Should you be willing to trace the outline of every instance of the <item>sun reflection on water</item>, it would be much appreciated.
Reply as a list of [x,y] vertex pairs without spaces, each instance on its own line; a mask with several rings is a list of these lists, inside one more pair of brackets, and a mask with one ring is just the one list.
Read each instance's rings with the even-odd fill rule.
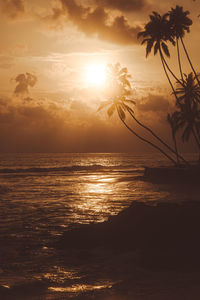
[[66,287],[49,287],[49,290],[56,292],[66,292],[77,293],[89,291],[96,290],[104,289],[108,288],[112,288],[112,284],[110,283],[105,284],[99,285],[79,284]]
[[69,279],[70,280],[81,279],[81,278],[77,273],[77,272],[69,270],[67,272],[65,269],[58,266],[54,266],[54,268],[51,273],[47,273],[43,275],[44,278],[49,280],[54,283],[60,283],[60,284],[65,282],[65,281]]
[[[76,293],[78,294],[84,292],[95,290],[105,289],[110,288],[113,286],[114,282],[110,282],[106,280],[106,281],[102,282],[88,283],[88,284],[81,282],[82,278],[75,270],[69,270],[71,269],[66,270],[65,268],[58,266],[54,266],[54,267],[51,272],[47,273],[43,275],[43,279],[45,279],[49,281],[50,285],[48,289],[53,292],[62,292],[60,293],[66,292],[75,294]],[[78,281],[81,283],[75,283],[72,281]]]
[[[114,186],[115,180],[114,178],[99,174],[92,175],[86,176],[85,175],[85,179],[82,184],[79,191],[81,201],[77,204],[77,209],[82,211],[83,213],[87,211],[89,213],[94,215],[99,213],[103,211],[109,213],[110,206],[109,208],[108,203],[109,203],[108,198],[113,194],[114,190]],[[102,219],[98,221],[102,221],[105,219],[101,218]]]

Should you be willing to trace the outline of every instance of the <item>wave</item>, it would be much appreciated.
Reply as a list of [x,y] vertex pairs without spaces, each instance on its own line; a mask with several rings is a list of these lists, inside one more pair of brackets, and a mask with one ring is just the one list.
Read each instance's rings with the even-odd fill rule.
[[40,173],[59,172],[64,172],[83,171],[96,171],[106,169],[112,169],[115,167],[108,166],[98,165],[94,164],[96,165],[84,165],[80,166],[76,165],[71,166],[59,167],[40,167],[22,168],[8,168],[0,169],[0,173],[4,173],[2,174],[9,173]]

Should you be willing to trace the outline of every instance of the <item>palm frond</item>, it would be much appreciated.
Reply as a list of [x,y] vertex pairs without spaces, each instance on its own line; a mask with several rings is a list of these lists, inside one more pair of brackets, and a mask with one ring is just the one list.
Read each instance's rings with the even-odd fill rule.
[[125,120],[126,116],[124,111],[121,106],[121,105],[118,104],[117,107],[118,114],[120,119],[123,121]]
[[154,47],[154,55],[156,55],[160,47],[159,41],[158,43],[157,41]]
[[109,101],[105,101],[101,103],[97,111],[98,112],[106,107],[111,104],[111,100],[107,100]]
[[108,108],[107,113],[110,118],[113,114],[116,108],[116,106],[117,105],[113,104]]
[[170,57],[170,55],[168,47],[166,44],[167,43],[162,42],[161,45],[164,52],[167,57]]
[[136,102],[133,100],[126,99],[124,102],[129,103],[132,105],[136,105]]
[[146,49],[146,56],[147,58],[150,53],[154,43],[154,39],[153,41],[152,39],[148,41]]
[[133,114],[134,114],[134,110],[129,106],[125,104],[123,104],[123,106],[127,112],[128,110],[129,114],[131,112]]

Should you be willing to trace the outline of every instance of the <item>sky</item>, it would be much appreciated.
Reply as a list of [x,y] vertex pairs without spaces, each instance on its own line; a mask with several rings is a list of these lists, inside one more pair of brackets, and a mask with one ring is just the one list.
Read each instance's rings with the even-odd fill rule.
[[[96,66],[104,68],[107,64],[115,64],[119,62],[122,67],[126,67],[131,75],[132,98],[136,103],[134,110],[137,117],[146,124],[150,126],[161,136],[169,142],[171,138],[170,132],[166,119],[166,114],[173,108],[174,101],[158,56],[150,55],[146,60],[145,49],[137,38],[137,33],[142,30],[152,11],[158,11],[161,15],[177,5],[183,6],[184,10],[189,10],[192,21],[191,32],[185,36],[184,40],[193,62],[198,71],[200,45],[199,41],[200,23],[200,0],[168,0],[164,1],[152,0],[60,0],[0,0],[0,29],[1,33],[0,56],[0,152],[126,152],[143,153],[151,150],[148,146],[143,144],[130,134],[120,121],[116,114],[109,119],[105,111],[97,112],[98,108],[101,102],[106,99],[105,87],[107,83],[96,85],[92,71]],[[170,48],[171,56],[169,62],[174,71],[178,71],[176,53],[174,48]],[[191,71],[182,51],[184,73]],[[134,128],[143,135],[142,129],[133,124]],[[194,149],[189,146],[188,150]]]

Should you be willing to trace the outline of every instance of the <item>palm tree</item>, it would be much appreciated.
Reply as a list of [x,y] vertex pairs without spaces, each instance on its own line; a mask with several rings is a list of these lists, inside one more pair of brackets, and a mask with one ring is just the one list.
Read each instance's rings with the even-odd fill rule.
[[171,128],[173,143],[174,141],[174,146],[176,154],[177,160],[178,165],[180,163],[179,158],[177,144],[176,137],[176,133],[178,129],[177,118],[177,111],[173,112],[175,113],[169,114],[168,112],[167,119],[167,120]]
[[178,115],[177,116],[179,120],[178,123],[179,123],[178,127],[185,127],[182,137],[183,141],[188,140],[189,140],[191,133],[192,133],[197,144],[200,150],[200,112],[199,108],[200,100],[200,87],[195,83],[195,79],[192,72],[191,74],[185,75],[185,78],[183,82],[183,86],[178,84],[176,91],[175,91],[178,99],[177,106],[180,110]]
[[188,141],[189,141],[190,138],[192,134],[194,138],[197,145],[200,151],[200,142],[196,132],[197,125],[197,123],[199,127],[200,116],[200,112],[197,109],[196,105],[193,105],[195,106],[189,108],[189,106],[188,105],[184,103],[185,104],[179,104],[180,111],[177,111],[177,126],[178,130],[179,128],[183,129],[182,138],[183,142]]
[[195,79],[193,75],[193,73],[189,73],[188,75],[184,74],[184,78],[181,84],[177,83],[177,87],[175,92],[178,98],[178,101],[177,106],[181,101],[181,103],[184,102],[189,104],[187,105],[192,105],[195,103],[200,104],[200,88],[197,83],[196,85]]
[[[134,101],[127,98],[131,93],[130,91],[131,87],[129,80],[130,76],[126,67],[121,69],[119,62],[115,65],[108,65],[107,71],[108,71],[109,80],[112,84],[108,87],[111,88],[112,85],[112,90],[114,90],[115,96],[119,101],[124,101],[124,105],[126,110],[130,115],[136,122],[136,123],[147,131],[162,144],[170,151],[177,156],[178,155],[181,160],[185,163],[187,164],[186,160],[172,148],[155,133],[152,129],[148,127],[143,123],[140,122],[135,116],[133,109],[127,104],[135,105]],[[114,111],[114,106],[109,107],[112,113],[112,108]],[[108,114],[110,115],[109,111]]]
[[176,98],[175,90],[171,80],[167,72],[167,70],[169,71],[176,80],[176,81],[180,81],[179,80],[171,70],[168,65],[165,59],[164,55],[165,55],[170,58],[170,54],[169,49],[167,45],[167,41],[168,41],[173,45],[175,45],[174,36],[172,33],[171,29],[171,25],[168,19],[169,14],[167,13],[162,16],[156,12],[154,12],[148,17],[150,17],[150,21],[145,25],[144,29],[145,30],[138,33],[138,38],[143,38],[141,44],[146,44],[146,58],[151,53],[152,47],[154,50],[154,55],[155,55],[159,52],[162,65],[166,76],[168,80],[173,92]]
[[172,36],[176,37],[177,51],[178,55],[179,67],[181,75],[182,80],[183,80],[183,76],[180,58],[179,41],[180,40],[181,42],[186,55],[192,70],[199,85],[200,85],[200,82],[197,74],[194,68],[186,48],[183,39],[184,35],[185,37],[185,32],[189,33],[190,31],[190,27],[192,24],[192,20],[187,16],[191,13],[188,11],[183,11],[183,7],[178,5],[174,8],[171,8],[170,12],[169,10],[169,21],[171,25]]
[[[162,153],[166,157],[174,164],[177,162],[169,155],[158,146],[141,136],[128,125],[126,121],[126,111],[136,120],[137,120],[133,115],[134,111],[130,105],[135,105],[134,101],[129,99],[131,85],[128,79],[130,76],[128,73],[127,68],[121,68],[119,63],[113,66],[109,64],[108,68],[110,75],[110,84],[109,88],[115,92],[108,101],[103,101],[99,107],[98,111],[108,106],[109,106],[107,112],[110,118],[116,110],[120,119],[127,129],[141,140],[147,143]],[[141,124],[138,120],[137,122]],[[146,126],[142,126],[146,128]]]
[[184,163],[188,164],[188,163],[177,151],[172,148],[156,134],[155,134],[153,130],[142,123],[135,117],[134,112],[130,107],[128,108],[127,109],[127,110],[131,116],[136,122],[138,124],[143,128],[146,130],[160,142],[169,150],[176,155],[176,157],[180,158]]
[[132,133],[142,141],[147,143],[159,151],[166,157],[175,165],[176,165],[176,161],[165,152],[158,146],[154,144],[150,141],[146,139],[141,136],[129,126],[126,122],[126,112],[130,110],[132,110],[124,100],[111,99],[108,101],[106,101],[102,103],[98,109],[98,111],[99,111],[107,106],[109,106],[107,112],[110,118],[112,116],[115,111],[117,111],[119,117],[122,122],[131,133]]

